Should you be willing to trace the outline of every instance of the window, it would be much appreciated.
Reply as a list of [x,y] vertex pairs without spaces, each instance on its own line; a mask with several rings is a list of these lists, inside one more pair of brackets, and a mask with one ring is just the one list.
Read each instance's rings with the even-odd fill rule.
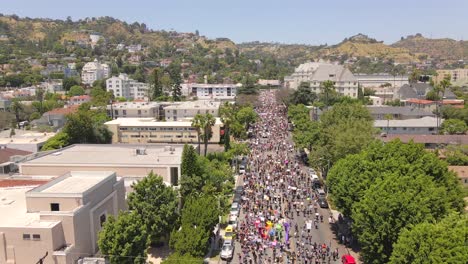
[[123,109],[123,115],[125,116],[127,114],[125,109],[124,111]]
[[138,110],[138,115],[141,115],[141,110]]
[[60,208],[59,203],[51,203],[50,205],[51,211],[60,211]]
[[176,167],[171,167],[170,170],[170,179],[171,177],[170,181],[173,186],[178,186],[178,168]]
[[23,240],[30,240],[31,239],[31,235],[29,234],[23,234]]
[[41,240],[41,238],[40,234],[33,234],[33,240]]
[[106,220],[106,214],[102,214],[100,217],[100,226],[103,227],[103,225]]

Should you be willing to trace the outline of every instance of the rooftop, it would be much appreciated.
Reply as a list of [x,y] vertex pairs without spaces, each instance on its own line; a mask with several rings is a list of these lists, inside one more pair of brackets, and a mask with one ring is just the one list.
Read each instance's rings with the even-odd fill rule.
[[422,99],[409,99],[405,102],[409,103],[422,104],[433,104],[437,102],[434,101]]
[[168,106],[163,109],[167,110],[190,109],[219,109],[221,102],[217,101],[199,100],[195,101],[188,101],[178,104]]
[[449,170],[450,170],[456,173],[458,177],[458,178],[463,179],[468,178],[468,166],[448,166]]
[[437,144],[455,144],[468,145],[468,135],[420,135],[414,134],[416,135],[408,134],[390,134],[385,137],[379,138],[383,141],[386,142],[399,138],[402,142],[407,143],[411,141],[411,140],[415,143],[421,143],[426,144],[430,143]]
[[[139,166],[142,167],[152,167],[160,165],[176,165],[181,163],[181,158],[183,145],[153,145],[111,144],[78,144],[52,152],[40,157],[35,158],[20,164],[20,166],[37,165],[66,166],[79,166],[86,167],[90,166],[109,167],[111,171],[114,166],[125,167]],[[137,155],[137,149],[144,150],[145,155]]]
[[0,180],[0,188],[13,187],[17,187],[24,186],[22,187],[29,186],[36,186],[44,184],[48,182],[49,181],[43,180],[36,180],[12,179],[3,179],[5,180]]
[[[118,125],[126,127],[191,127],[191,123],[192,123],[191,119],[186,119],[183,121],[159,121],[153,118],[119,118],[112,120],[105,123],[107,125]],[[216,118],[216,124],[218,125],[222,124],[220,118]]]
[[197,83],[190,83],[192,84],[188,84],[192,87],[209,88],[222,88],[237,87],[241,87],[242,85],[240,83],[236,84],[207,84],[201,83],[203,84]]
[[16,135],[11,137],[12,138],[9,137],[10,131],[8,130],[0,132],[0,144],[25,144],[34,143],[36,144],[44,142],[55,135],[55,133],[46,133],[34,132],[16,129],[15,131]]
[[45,114],[63,115],[67,115],[73,113],[75,113],[78,109],[79,106],[75,106],[75,105],[73,106],[69,106],[66,108],[57,108],[47,112]]
[[[374,127],[388,127],[386,126],[393,127],[437,127],[437,118],[433,117],[426,116],[418,119],[395,120],[375,120],[374,123]],[[445,120],[441,119],[440,122],[441,123]]]
[[415,108],[407,106],[408,107],[390,106],[368,106],[366,107],[370,110],[371,114],[396,114],[410,116],[435,116],[434,114],[429,112],[425,111]]
[[22,156],[32,154],[32,152],[21,150],[14,149],[8,148],[1,148],[0,151],[0,164],[2,163],[9,162],[11,157],[14,156]]
[[65,175],[59,177],[28,192],[26,196],[36,196],[39,192],[42,197],[47,195],[68,194],[72,194],[81,196],[84,193],[90,190],[95,186],[111,177],[115,177],[115,173],[111,171],[72,171]]

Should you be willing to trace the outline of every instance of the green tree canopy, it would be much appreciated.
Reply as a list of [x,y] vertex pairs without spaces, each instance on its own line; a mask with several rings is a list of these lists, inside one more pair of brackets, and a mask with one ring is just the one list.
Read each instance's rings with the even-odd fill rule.
[[66,78],[64,79],[62,84],[63,88],[65,91],[69,91],[71,88],[72,87],[80,84],[78,80],[76,78],[72,77],[68,78]]
[[178,204],[177,195],[173,188],[164,184],[162,177],[158,176],[151,172],[149,175],[131,186],[135,190],[128,195],[128,201],[129,209],[136,212],[142,218],[144,223],[147,228],[147,233],[151,242],[155,242],[162,236],[168,234],[177,218],[177,210]]
[[185,263],[190,264],[203,264],[204,262],[203,258],[198,257],[194,257],[188,254],[184,255],[181,255],[177,253],[172,253],[174,254],[169,255],[169,257],[165,259],[162,263],[163,264],[181,264]]
[[72,86],[68,92],[68,95],[71,96],[76,96],[83,95],[85,94],[85,90],[80,86],[79,85],[75,85],[73,86]]
[[149,243],[148,242],[147,229],[141,217],[135,212],[121,212],[116,220],[112,215],[108,218],[99,234],[98,245],[100,250],[103,255],[107,255],[111,264],[142,264],[146,263],[147,255],[146,251]]
[[436,223],[430,221],[419,224],[411,228],[405,228],[401,233],[395,246],[390,259],[390,264],[405,264],[409,263],[416,264],[457,263],[465,263],[468,258],[467,242],[468,226],[468,217],[462,214],[453,213]]
[[440,132],[443,134],[447,134],[451,135],[456,134],[465,134],[468,129],[468,127],[466,123],[462,120],[458,119],[447,119],[442,123]]

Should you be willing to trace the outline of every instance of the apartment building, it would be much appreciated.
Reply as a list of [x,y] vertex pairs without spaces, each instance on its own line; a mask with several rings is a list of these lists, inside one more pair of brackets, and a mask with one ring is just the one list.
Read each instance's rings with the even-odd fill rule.
[[139,82],[135,80],[129,78],[127,74],[120,74],[119,76],[115,76],[110,78],[106,80],[106,87],[107,91],[111,92],[117,97],[123,97],[127,99],[132,99],[145,100],[148,98],[149,86],[148,84]]
[[356,99],[358,95],[358,79],[346,68],[341,65],[321,62],[309,62],[300,65],[297,67],[292,75],[285,77],[284,82],[286,87],[292,89],[297,89],[302,82],[309,83],[311,91],[317,93],[321,93],[322,89],[322,83],[326,81],[330,81],[334,82],[336,92]]
[[93,62],[89,62],[84,65],[82,69],[82,73],[81,78],[83,83],[85,84],[92,85],[94,81],[99,80],[101,80],[109,77],[110,75],[110,67],[106,64],[101,64],[96,58]]
[[460,68],[458,69],[449,69],[437,70],[437,76],[434,76],[434,83],[438,83],[444,79],[445,77],[450,75],[451,79],[450,80],[452,84],[452,85],[461,86],[468,86],[468,68],[462,69],[464,68]]
[[87,95],[80,95],[76,96],[73,96],[69,98],[69,105],[80,105],[84,103],[90,102],[91,100],[91,96]]
[[389,115],[393,120],[417,119],[428,116],[435,117],[435,114],[429,111],[425,111],[417,108],[406,106],[395,106],[397,107],[391,106],[367,106],[367,108],[370,112],[372,117],[376,120],[386,120]]
[[132,183],[147,176],[152,171],[156,174],[160,175],[166,183],[176,186],[180,180],[180,168],[183,145],[159,144],[138,145],[134,144],[77,144],[54,151],[45,153],[40,153],[18,164],[20,174],[27,176],[51,175],[55,176],[62,175],[71,171],[114,171],[118,177],[123,177],[128,191]]
[[0,263],[36,263],[45,256],[42,263],[47,264],[75,264],[78,259],[92,255],[98,252],[97,239],[103,224],[110,215],[117,215],[120,210],[126,210],[124,181],[116,177],[116,173],[108,171],[95,172],[85,171],[72,171],[40,186],[14,186],[0,188],[0,215]]
[[[196,129],[191,125],[193,121],[189,119],[180,121],[158,121],[152,118],[120,118],[104,123],[113,134],[112,143],[142,144],[153,143],[194,143],[198,142],[198,135]],[[220,142],[220,138],[222,123],[219,118],[216,118],[215,124],[212,128],[212,136],[208,143],[214,143],[216,144]]]
[[190,96],[195,96],[199,99],[228,100],[234,100],[236,96],[238,89],[243,85],[239,84],[199,84],[193,83],[188,85],[187,89]]
[[391,89],[392,88],[397,88],[409,83],[409,79],[407,75],[399,75],[395,76],[388,74],[354,74],[354,75],[358,81],[361,87],[374,89],[379,88],[387,84],[389,84]]
[[160,105],[156,102],[123,102],[119,103],[114,103],[110,105],[107,105],[107,113],[109,117],[116,118],[122,117],[139,118],[143,117],[154,118],[158,118]]
[[195,101],[189,101],[178,104],[171,105],[164,108],[165,116],[166,121],[179,121],[184,119],[191,118],[195,117],[195,115],[200,114],[210,114],[215,117],[219,117],[219,110],[221,102],[212,101],[204,100],[199,100]]

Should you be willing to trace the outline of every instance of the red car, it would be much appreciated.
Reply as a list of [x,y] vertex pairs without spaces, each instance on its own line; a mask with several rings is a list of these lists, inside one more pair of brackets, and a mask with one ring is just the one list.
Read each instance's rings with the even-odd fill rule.
[[356,264],[356,262],[353,256],[349,255],[343,255],[342,258],[342,263],[345,264]]

